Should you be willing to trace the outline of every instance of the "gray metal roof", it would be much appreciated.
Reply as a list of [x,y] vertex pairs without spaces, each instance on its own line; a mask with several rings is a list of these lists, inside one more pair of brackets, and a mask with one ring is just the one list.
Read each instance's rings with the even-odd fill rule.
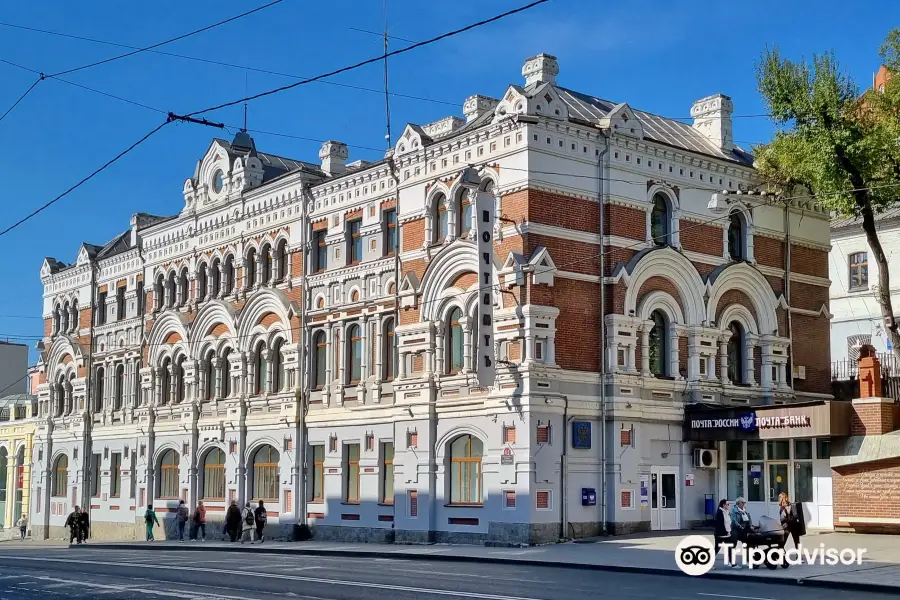
[[[837,217],[831,220],[831,229],[837,229],[855,226],[861,227],[862,223],[861,217]],[[894,219],[900,219],[900,203],[897,206],[882,212],[875,215],[876,222],[886,221]]]
[[31,394],[11,394],[11,395],[0,397],[0,409],[6,409],[19,406],[29,406],[38,403],[38,396]]
[[[737,146],[730,152],[724,152],[689,124],[631,108],[635,115],[640,121],[643,128],[645,137],[651,140],[688,151],[700,153],[751,166],[754,158],[749,152]],[[552,86],[568,107],[570,116],[586,121],[595,122],[605,117],[618,104],[557,86]]]
[[253,146],[249,151],[243,147],[236,147],[230,142],[217,137],[216,141],[224,146],[232,157],[254,155],[261,161],[263,168],[263,183],[290,172],[303,170],[324,176],[320,165],[256,151],[252,138],[245,136]]

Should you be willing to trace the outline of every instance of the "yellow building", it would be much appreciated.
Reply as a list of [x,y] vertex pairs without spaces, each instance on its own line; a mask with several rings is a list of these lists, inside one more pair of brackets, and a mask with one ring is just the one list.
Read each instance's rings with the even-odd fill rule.
[[14,529],[21,515],[28,515],[31,477],[32,451],[38,406],[36,396],[29,394],[15,394],[0,398],[0,524],[5,529]]

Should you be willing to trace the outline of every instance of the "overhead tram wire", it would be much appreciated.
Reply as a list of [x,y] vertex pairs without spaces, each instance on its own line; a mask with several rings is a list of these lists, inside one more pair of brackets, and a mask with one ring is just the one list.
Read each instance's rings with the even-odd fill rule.
[[115,61],[160,47],[198,34],[215,28],[261,11],[281,3],[285,0],[274,0],[266,4],[218,22],[166,40],[161,42],[144,47],[138,48],[133,51],[70,69],[65,70],[48,75],[48,77],[55,77],[72,73]]
[[458,29],[453,30],[429,39],[403,48],[386,53],[382,53],[374,57],[307,79],[242,98],[189,113],[185,116],[190,117],[266,97],[339,74],[351,71],[367,65],[383,61],[390,57],[400,55],[477,28],[525,11],[550,1],[551,0],[536,0],[530,3]]
[[15,107],[31,93],[35,88],[44,78],[42,73],[39,78],[34,81],[31,85],[0,117],[0,123],[4,120],[6,116],[10,114]]

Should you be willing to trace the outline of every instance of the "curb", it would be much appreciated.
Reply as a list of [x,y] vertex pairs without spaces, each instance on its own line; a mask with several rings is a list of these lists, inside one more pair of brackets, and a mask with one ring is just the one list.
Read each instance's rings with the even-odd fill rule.
[[[690,577],[678,570],[658,567],[648,567],[578,563],[566,563],[528,559],[520,559],[497,557],[477,557],[443,554],[433,554],[423,555],[412,552],[385,552],[362,550],[327,549],[270,547],[260,550],[258,546],[234,546],[174,545],[163,543],[157,543],[144,545],[136,544],[97,543],[77,546],[82,549],[117,550],[122,549],[156,551],[166,550],[187,552],[202,551],[217,551],[233,553],[259,553],[302,556],[342,556],[352,558],[386,558],[404,560],[418,560],[460,563],[474,562],[515,566],[558,568],[573,570],[611,572],[667,576]],[[720,571],[711,571],[702,577],[713,579],[759,583],[802,586],[838,590],[897,594],[900,587],[886,584],[815,579],[817,576],[794,578],[764,574],[752,576]]]

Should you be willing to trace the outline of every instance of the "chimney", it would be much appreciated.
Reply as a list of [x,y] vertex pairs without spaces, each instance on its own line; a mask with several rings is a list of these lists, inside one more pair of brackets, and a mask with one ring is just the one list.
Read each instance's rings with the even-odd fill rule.
[[336,176],[346,172],[346,161],[348,157],[348,150],[346,144],[336,141],[328,141],[324,143],[319,152],[319,157],[322,161],[321,166],[322,170],[329,176]]
[[481,95],[474,95],[467,98],[464,103],[463,111],[466,118],[466,122],[470,122],[488,112],[493,112],[500,100]]
[[525,87],[532,87],[544,83],[555,84],[555,79],[559,72],[559,65],[556,57],[543,53],[526,60],[522,70],[522,74],[525,78]]
[[733,103],[730,97],[720,94],[715,94],[694,102],[690,113],[693,118],[693,128],[702,134],[713,144],[724,152],[729,153],[734,149],[732,122]]

